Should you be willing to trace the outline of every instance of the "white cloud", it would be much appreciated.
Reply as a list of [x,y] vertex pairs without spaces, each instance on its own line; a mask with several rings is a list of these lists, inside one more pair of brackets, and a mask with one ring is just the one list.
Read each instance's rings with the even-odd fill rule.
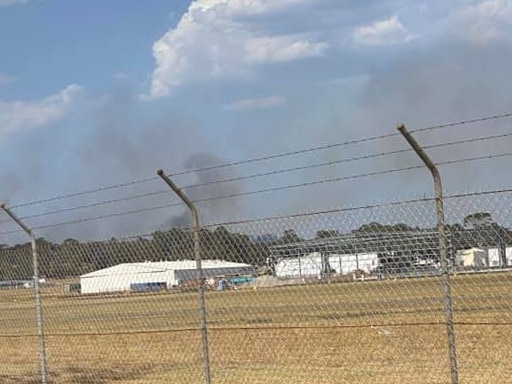
[[512,0],[485,0],[464,7],[453,12],[448,19],[448,28],[457,35],[477,44],[484,44],[494,40],[505,38],[510,35],[510,28],[512,25]]
[[291,5],[305,3],[305,0],[193,0],[188,11],[192,12],[197,10],[202,11],[211,11],[217,9],[230,16],[262,14],[281,9]]
[[152,75],[150,96],[154,98],[165,96],[174,88],[186,83],[218,77],[240,75],[248,73],[252,66],[278,62],[287,62],[322,55],[327,48],[327,44],[316,40],[312,36],[303,33],[281,34],[264,32],[263,18],[281,11],[293,9],[291,7],[312,1],[313,0],[194,0],[176,26],[159,39],[153,46],[153,55],[156,61],[156,67]]
[[386,46],[404,43],[410,41],[413,37],[409,31],[402,23],[396,15],[394,15],[387,19],[374,22],[371,24],[355,28],[352,33],[352,38],[355,43],[359,45],[370,46]]
[[0,73],[0,85],[7,85],[17,80],[13,77],[2,73]]
[[21,101],[9,102],[4,102],[0,101],[0,138],[3,139],[14,132],[21,130],[40,127],[56,121],[69,112],[74,100],[81,91],[82,87],[75,85],[70,85],[54,95],[38,100],[25,102]]
[[253,38],[247,42],[246,52],[248,61],[258,63],[286,62],[308,57],[321,56],[328,47],[328,44],[323,42],[317,42],[305,39],[297,35],[290,35],[288,36],[268,36],[260,38]]
[[279,96],[271,96],[263,98],[244,99],[235,101],[229,104],[225,108],[225,110],[234,111],[243,111],[255,109],[262,109],[273,108],[278,107],[286,103],[286,98]]
[[30,2],[37,1],[39,0],[0,0],[0,7],[4,7],[14,5],[26,4]]

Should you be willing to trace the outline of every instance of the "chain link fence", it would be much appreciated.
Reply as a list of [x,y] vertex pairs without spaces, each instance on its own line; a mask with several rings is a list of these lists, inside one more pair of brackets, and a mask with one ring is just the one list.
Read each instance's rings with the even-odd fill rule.
[[26,382],[40,382],[37,380],[40,370],[39,365],[36,314],[34,309],[33,280],[29,279],[33,275],[30,251],[30,247],[26,253],[19,247],[1,251],[1,260],[2,280],[0,284],[0,315],[2,351],[0,361],[0,383],[14,382],[18,380],[26,380]]
[[[449,383],[450,374],[443,289],[434,200],[427,198],[263,219],[206,224],[199,231],[202,280],[197,279],[193,234],[190,229],[174,227],[144,235],[99,241],[68,239],[57,243],[38,238],[37,242],[49,382],[56,383],[201,383],[208,379],[211,383]],[[460,383],[510,383],[511,339],[512,237],[511,222],[512,190],[445,196],[446,234]],[[29,242],[5,247],[0,251],[0,325],[0,382],[40,383],[36,313],[34,308],[32,256]],[[197,288],[205,288],[207,349],[205,357]],[[205,364],[211,377],[205,379]]]
[[[338,207],[340,201],[353,200],[385,179],[387,192],[396,191],[391,177],[398,177],[398,185],[419,184],[430,189],[426,176],[408,175],[412,171],[425,171],[411,149],[404,149],[404,137],[436,178],[436,168],[403,125],[398,133],[332,144],[175,173],[194,203],[161,171],[159,176],[20,204],[12,207],[0,206],[8,214],[0,222],[0,321],[0,383],[203,383],[207,384],[394,383],[511,383],[512,269],[512,188],[442,196],[440,179],[435,179],[436,196],[382,203]],[[461,177],[475,178],[467,163],[495,161],[504,173],[509,169],[503,160],[512,152],[500,152],[511,132],[481,136],[466,130],[461,140],[430,143],[426,136],[426,149],[439,155],[438,166],[460,166],[446,173],[447,179]],[[262,218],[240,219],[240,197],[264,198],[257,203],[242,206],[262,209]],[[273,164],[264,172],[256,165],[316,151],[312,163],[300,164],[288,158],[283,169]],[[509,114],[417,129],[411,133],[428,134],[438,129],[497,120]],[[294,207],[310,207],[311,212],[267,217],[292,198]],[[468,158],[462,145],[484,145],[476,157]],[[245,165],[255,173],[239,175],[225,167]],[[202,224],[182,209],[184,201],[193,214],[197,203]],[[163,188],[162,178],[183,201],[168,202],[171,190]],[[321,151],[342,149],[344,159]],[[368,154],[362,145],[367,144],[380,152]],[[360,161],[379,161],[366,170]],[[344,183],[343,188],[329,190],[331,183]],[[463,158],[446,157],[453,152],[463,153]],[[239,188],[242,179],[253,188]],[[380,179],[364,185],[364,178]],[[338,208],[323,208],[334,201]],[[273,177],[283,178],[281,182],[268,181]]]

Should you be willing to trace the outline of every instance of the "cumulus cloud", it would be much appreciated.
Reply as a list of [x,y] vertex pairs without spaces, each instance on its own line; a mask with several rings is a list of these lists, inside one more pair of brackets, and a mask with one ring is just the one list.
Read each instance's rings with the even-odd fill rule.
[[250,39],[247,43],[247,48],[246,50],[248,61],[258,63],[266,63],[292,61],[303,58],[322,55],[329,45],[324,42],[317,42],[309,40],[296,35],[288,36],[268,36],[260,38],[256,38]]
[[244,99],[235,101],[229,104],[225,108],[226,110],[235,111],[243,111],[255,109],[262,109],[273,108],[278,107],[286,103],[286,98],[279,96],[268,96],[270,97],[248,99]]
[[275,32],[265,32],[263,17],[275,15],[285,10],[290,11],[296,6],[310,2],[312,0],[194,0],[176,26],[161,37],[153,46],[153,53],[156,63],[156,67],[152,74],[151,82],[150,97],[157,98],[167,95],[172,89],[185,83],[227,76],[242,75],[248,73],[253,66],[279,62],[287,62],[322,55],[328,47],[327,43],[318,40],[313,36],[302,31],[283,34]]
[[356,44],[366,46],[386,46],[404,43],[410,41],[413,37],[409,30],[405,27],[396,15],[394,15],[387,19],[376,21],[368,25],[360,26],[354,29],[352,33],[352,39]]
[[304,0],[196,0],[191,3],[188,12],[197,10],[202,11],[209,11],[218,8],[222,8],[222,12],[229,16],[261,14],[280,9],[291,5],[303,3],[306,1]]
[[24,102],[25,101],[6,102],[0,101],[0,138],[2,139],[16,131],[27,129],[40,127],[56,121],[68,113],[77,95],[81,92],[82,88],[77,85],[70,85],[54,95],[39,100]]
[[508,0],[485,0],[474,4],[470,4],[456,10],[448,17],[448,21],[449,29],[458,36],[477,44],[485,44],[489,42],[506,38],[509,35],[512,24],[512,1]]

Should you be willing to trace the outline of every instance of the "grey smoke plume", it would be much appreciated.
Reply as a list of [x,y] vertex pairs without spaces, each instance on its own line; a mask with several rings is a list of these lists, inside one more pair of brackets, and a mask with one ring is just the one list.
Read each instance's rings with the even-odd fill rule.
[[[154,195],[150,193],[166,188],[156,175],[156,170],[167,164],[177,171],[182,170],[175,165],[182,164],[189,155],[211,145],[207,145],[201,127],[189,116],[174,109],[140,103],[130,88],[122,87],[113,90],[98,101],[98,96],[93,96],[83,112],[86,118],[79,141],[73,141],[62,132],[58,140],[46,131],[36,132],[17,140],[13,145],[19,146],[19,169],[1,174],[1,194],[14,204],[103,187],[115,184],[154,177],[155,181],[90,194],[17,209],[17,213],[23,217],[138,195],[148,194],[148,196],[85,209],[71,210],[57,214],[26,219],[31,227],[50,227],[38,230],[36,234],[54,241],[61,241],[67,238],[86,239],[102,239],[150,232],[158,227],[173,211],[163,209],[122,216],[114,216],[123,212],[169,204],[173,197],[172,192]],[[58,166],[58,174],[50,164],[54,162],[68,162],[66,167]],[[113,217],[92,221],[86,219],[108,215]],[[52,227],[52,224],[78,222],[73,224]],[[12,225],[5,228],[10,231]]]
[[[362,104],[372,126],[392,127],[399,122],[404,122],[410,130],[452,121],[457,121],[512,111],[512,79],[509,75],[509,65],[512,61],[512,51],[509,46],[496,43],[485,47],[466,44],[448,44],[413,58],[407,58],[397,61],[391,68],[376,72],[366,88]],[[487,184],[511,181],[503,172],[502,166],[510,161],[510,157],[490,162],[468,163],[444,168],[445,182],[446,189],[461,191],[479,188]],[[488,122],[448,128],[417,134],[417,138],[424,146],[510,132],[511,119],[502,119]],[[436,162],[449,160],[496,154],[505,151],[512,146],[511,136],[499,140],[485,141],[428,150]],[[413,163],[410,155],[392,159],[397,163],[404,164],[404,159]],[[388,150],[397,148],[395,144],[390,145],[391,141],[383,141],[383,149]]]
[[[402,122],[411,130],[439,124],[512,111],[512,78],[510,74],[512,51],[506,44],[491,43],[484,47],[452,42],[416,50],[391,59],[383,67],[369,68],[368,76],[360,97],[348,113],[336,115],[328,123],[317,129],[314,143],[332,143],[396,133],[396,124]],[[427,169],[416,170],[365,178],[304,189],[293,194],[286,204],[286,212],[293,212],[302,207],[312,210],[319,208],[358,205],[375,201],[431,196],[434,189]],[[442,167],[445,192],[460,192],[510,185],[512,178],[506,170],[511,162],[510,157]],[[343,164],[302,173],[300,181],[308,181],[318,179],[375,172],[423,164],[414,153],[408,153]],[[424,146],[510,132],[512,118],[436,130],[415,135],[418,141]],[[502,139],[427,150],[436,162],[472,157],[489,155],[509,151],[512,146],[512,137]],[[326,160],[334,160],[410,148],[401,136],[390,139],[385,139],[336,149],[316,154]],[[319,97],[318,103],[311,106],[311,110],[321,109],[326,100]],[[300,132],[289,130],[286,137],[300,137]],[[321,158],[307,160],[317,163]],[[343,94],[343,86],[338,91]]]
[[[239,214],[242,208],[240,196],[233,196],[240,193],[242,189],[240,181],[218,182],[234,178],[235,173],[228,167],[217,167],[223,163],[218,157],[210,153],[198,153],[189,157],[184,164],[185,169],[193,171],[195,178],[195,182],[185,191],[190,199],[196,203],[200,216],[201,221],[210,221],[226,220],[230,217]],[[168,223],[169,226],[174,226],[185,227],[191,225],[190,214],[187,210],[178,215],[174,216]],[[204,199],[212,199],[206,201],[200,202]],[[226,198],[216,198],[226,196]],[[209,169],[213,167],[219,168]]]
[[[359,98],[348,111],[335,112],[345,106],[337,99],[344,91],[342,85],[338,92],[309,94],[303,105],[293,103],[292,97],[278,118],[238,120],[238,132],[227,138],[240,159],[395,132],[396,123],[403,122],[411,129],[512,110],[511,48],[505,44],[493,43],[483,46],[452,42],[414,50],[395,57],[380,67],[366,68],[368,76]],[[131,89],[121,88],[115,90],[85,113],[89,116],[79,142],[67,142],[65,131],[41,131],[11,144],[18,148],[17,162],[22,175],[15,170],[4,171],[1,177],[1,191],[3,196],[15,202],[53,196],[154,176],[156,169],[167,166],[173,173],[185,168],[190,170],[220,164],[216,149],[206,140],[201,127],[193,118],[164,103],[141,106]],[[241,198],[223,199],[198,204],[203,222],[232,219],[243,211],[255,216],[293,213],[381,200],[431,195],[432,187],[427,170],[304,188]],[[56,241],[69,237],[84,239],[129,235],[153,230],[163,223],[167,226],[189,225],[188,213],[178,207],[173,210],[163,210],[42,230],[36,234]],[[400,137],[335,150],[245,167],[235,170],[224,168],[206,172],[193,172],[194,180],[190,183],[177,180],[181,185],[206,183],[239,175],[406,148],[407,144]],[[421,164],[412,153],[258,179],[243,182],[245,191]],[[466,191],[500,184],[511,186],[510,157],[499,160],[449,167],[443,170],[445,190]],[[35,226],[166,204],[174,198],[170,193],[42,218],[28,220]],[[512,120],[497,121],[418,134],[417,139],[425,145],[510,131]],[[160,180],[150,183],[20,210],[21,215],[38,213],[167,188]],[[512,147],[510,138],[428,151],[436,161],[504,152]],[[225,183],[185,189],[193,201],[242,192],[240,183]],[[68,169],[55,174],[54,162],[71,160]],[[334,111],[325,119],[326,110]],[[210,154],[203,153],[209,147]]]

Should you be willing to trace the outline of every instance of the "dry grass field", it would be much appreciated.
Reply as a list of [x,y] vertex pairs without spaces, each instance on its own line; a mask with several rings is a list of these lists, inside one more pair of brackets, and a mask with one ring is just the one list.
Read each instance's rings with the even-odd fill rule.
[[[217,384],[396,383],[446,383],[450,382],[441,282],[439,278],[418,278],[367,282],[303,285],[207,293],[212,383]],[[197,298],[194,292],[183,292],[102,296],[66,296],[59,285],[42,291],[49,370],[52,383],[113,383],[132,384],[155,383],[202,383],[201,339],[197,326]],[[512,272],[460,276],[452,277],[455,314],[457,347],[461,383],[512,383]],[[0,291],[0,383],[39,383],[34,305],[31,290]]]

